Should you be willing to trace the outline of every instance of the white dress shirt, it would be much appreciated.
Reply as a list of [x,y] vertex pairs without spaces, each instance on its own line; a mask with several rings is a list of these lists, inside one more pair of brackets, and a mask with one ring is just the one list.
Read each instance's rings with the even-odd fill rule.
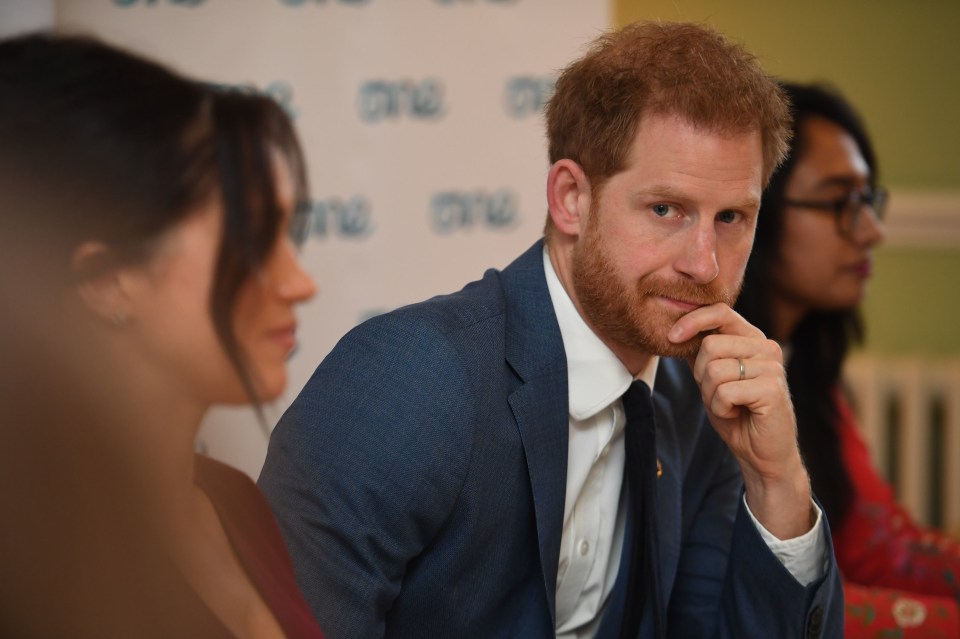
[[[592,331],[582,319],[556,275],[545,247],[543,254],[547,285],[566,351],[569,395],[569,434],[567,482],[556,591],[556,634],[559,639],[593,638],[599,625],[605,603],[617,577],[625,527],[625,510],[621,501],[625,458],[623,433],[625,417],[620,397],[635,379],[620,360]],[[780,541],[753,519],[764,539],[788,570],[804,585],[822,576],[828,555],[819,510],[817,522],[811,531],[796,539]],[[652,389],[659,361],[659,357],[652,357],[646,369],[637,376]]]

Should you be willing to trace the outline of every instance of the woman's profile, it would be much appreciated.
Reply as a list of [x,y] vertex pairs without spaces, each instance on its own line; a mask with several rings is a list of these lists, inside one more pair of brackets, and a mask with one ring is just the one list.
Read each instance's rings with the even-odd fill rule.
[[289,117],[271,100],[190,81],[153,62],[86,37],[31,35],[0,42],[0,241],[3,251],[0,290],[7,308],[0,323],[0,409],[4,415],[0,496],[5,531],[0,537],[0,632],[6,636],[120,637],[125,636],[322,637],[295,583],[290,561],[267,503],[244,474],[194,453],[194,441],[203,415],[214,404],[258,404],[276,399],[286,385],[286,363],[296,341],[295,307],[315,294],[314,282],[298,263],[297,244],[303,230],[307,194],[304,159]]
[[784,84],[794,110],[794,136],[787,159],[774,175],[763,195],[755,242],[736,310],[784,347],[788,380],[797,416],[799,443],[816,494],[828,518],[838,563],[845,580],[846,636],[957,636],[960,632],[957,601],[960,597],[960,544],[940,532],[919,526],[896,500],[893,490],[873,465],[842,384],[842,367],[849,349],[861,339],[864,328],[858,311],[873,269],[873,250],[883,239],[886,192],[878,183],[876,157],[865,127],[851,105],[835,91],[816,85]]

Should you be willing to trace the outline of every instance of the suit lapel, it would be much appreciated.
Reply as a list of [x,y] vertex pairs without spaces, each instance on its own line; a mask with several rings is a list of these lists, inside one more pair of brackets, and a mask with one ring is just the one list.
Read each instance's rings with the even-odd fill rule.
[[556,585],[565,498],[568,445],[568,394],[566,361],[559,329],[547,288],[542,261],[542,242],[538,242],[501,274],[506,304],[506,359],[519,378],[521,385],[507,398],[516,420],[526,459],[534,505],[541,567],[552,621],[556,620],[555,605]]

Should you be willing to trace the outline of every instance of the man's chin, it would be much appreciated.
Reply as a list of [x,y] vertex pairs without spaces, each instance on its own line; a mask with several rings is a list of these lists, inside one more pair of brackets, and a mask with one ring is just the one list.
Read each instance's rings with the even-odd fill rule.
[[684,359],[695,356],[699,351],[702,340],[702,334],[695,337],[682,343],[672,343],[665,339],[659,340],[661,343],[655,345],[654,353],[662,357],[666,357]]
[[669,341],[666,337],[666,329],[662,332],[654,335],[647,334],[643,335],[637,333],[623,334],[619,335],[617,340],[622,346],[634,351],[665,357],[684,359],[696,355],[700,348],[703,336],[698,335],[690,340],[677,344]]

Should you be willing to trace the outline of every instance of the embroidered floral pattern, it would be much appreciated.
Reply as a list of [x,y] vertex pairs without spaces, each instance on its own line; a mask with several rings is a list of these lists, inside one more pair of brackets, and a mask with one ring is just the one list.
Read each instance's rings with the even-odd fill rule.
[[960,639],[960,579],[960,542],[938,531],[920,528],[897,502],[892,488],[879,474],[874,466],[851,411],[841,396],[837,394],[838,421],[837,428],[844,462],[854,488],[852,509],[839,526],[833,525],[833,540],[839,566],[847,581],[844,586],[846,614],[845,638],[926,639],[946,638]]
[[927,616],[926,606],[921,602],[915,599],[909,598],[900,598],[892,605],[892,612],[894,619],[899,627],[904,628],[913,628],[922,625]]
[[870,638],[875,639],[957,639],[960,635],[960,618],[956,602],[946,597],[935,597],[917,596],[883,588],[867,588],[846,582],[844,589],[846,618],[844,636],[848,639]]

